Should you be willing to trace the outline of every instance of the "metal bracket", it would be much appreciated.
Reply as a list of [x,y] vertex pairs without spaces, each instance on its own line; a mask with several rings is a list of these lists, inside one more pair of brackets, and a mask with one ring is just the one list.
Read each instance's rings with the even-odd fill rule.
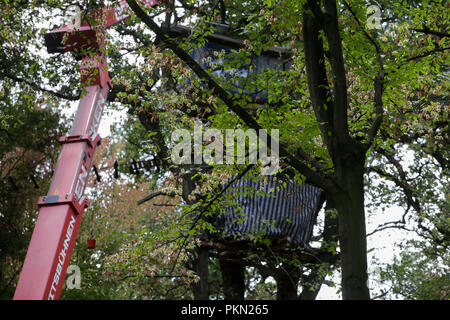
[[80,135],[66,136],[60,137],[58,141],[59,141],[60,144],[74,143],[79,142],[87,142],[90,147],[92,148],[101,144],[101,139],[99,134],[96,135],[92,140],[89,134],[83,134],[85,135]]
[[38,204],[39,207],[66,204],[72,205],[71,206],[78,215],[82,213],[84,209],[88,207],[89,206],[89,202],[84,196],[83,199],[80,204],[75,194],[65,194],[63,198],[61,200],[59,195],[53,195],[43,196],[39,197]]

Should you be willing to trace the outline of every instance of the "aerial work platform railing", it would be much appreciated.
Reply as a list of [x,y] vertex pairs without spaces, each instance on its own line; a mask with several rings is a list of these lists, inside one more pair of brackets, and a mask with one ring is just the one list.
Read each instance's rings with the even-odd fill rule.
[[[84,210],[89,205],[84,193],[96,149],[100,142],[98,131],[107,95],[111,87],[110,79],[107,68],[107,58],[104,50],[104,32],[106,28],[125,20],[131,16],[131,11],[126,1],[122,1],[117,7],[105,8],[95,14],[93,18],[104,22],[94,26],[84,23],[77,26],[69,24],[45,34],[46,47],[49,53],[73,52],[80,60],[81,84],[85,92],[79,104],[71,130],[68,136],[61,137],[59,140],[62,146],[51,185],[47,195],[39,198],[39,212],[14,296],[14,300],[50,300],[59,299]],[[154,7],[160,4],[162,0],[140,0],[140,6]]]

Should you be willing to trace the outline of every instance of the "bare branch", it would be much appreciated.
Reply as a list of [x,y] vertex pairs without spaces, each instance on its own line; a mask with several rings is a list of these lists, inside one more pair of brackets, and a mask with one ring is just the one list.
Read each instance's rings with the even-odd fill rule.
[[154,193],[153,193],[138,201],[137,204],[137,205],[141,205],[141,204],[146,202],[154,198],[162,195],[165,196],[174,197],[176,194],[173,192],[168,193],[166,192],[159,191]]
[[423,33],[437,36],[441,38],[446,37],[450,37],[450,34],[448,33],[439,31],[431,30],[427,27],[425,26],[421,29],[415,29],[417,28],[411,29],[414,31]]
[[405,61],[407,62],[420,59],[428,56],[433,54],[437,52],[442,52],[450,49],[450,47],[445,47],[443,48],[436,48],[432,50],[428,51],[423,54],[416,56],[410,58]]
[[37,84],[25,79],[16,76],[9,73],[4,73],[4,75],[8,78],[17,82],[25,83],[34,89],[38,91],[40,91],[48,93],[56,97],[72,101],[75,101],[80,99],[80,95],[65,94],[60,92],[55,91],[48,89],[42,87]]

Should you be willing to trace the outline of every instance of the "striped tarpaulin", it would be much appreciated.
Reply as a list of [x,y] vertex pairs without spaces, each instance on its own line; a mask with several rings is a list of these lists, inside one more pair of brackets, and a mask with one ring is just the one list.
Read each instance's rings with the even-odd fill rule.
[[264,235],[263,238],[275,239],[289,236],[293,244],[304,244],[308,247],[318,212],[323,204],[321,189],[307,184],[300,184],[291,180],[280,180],[271,175],[265,178],[254,180],[250,178],[241,179],[235,182],[228,188],[227,195],[231,198],[220,221],[221,228],[225,234],[233,236],[258,235]]

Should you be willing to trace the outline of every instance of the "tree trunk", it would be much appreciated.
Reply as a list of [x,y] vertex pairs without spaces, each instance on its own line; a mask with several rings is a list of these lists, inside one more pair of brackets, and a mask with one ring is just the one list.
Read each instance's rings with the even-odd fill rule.
[[203,247],[196,248],[197,256],[193,262],[193,269],[199,277],[201,279],[196,283],[194,283],[192,287],[195,300],[208,300],[209,298],[208,270],[208,264],[209,254],[208,249]]
[[[303,18],[303,30],[306,65],[309,91],[315,114],[321,130],[323,138],[333,162],[335,170],[333,179],[336,185],[332,186],[328,192],[332,193],[338,212],[339,235],[342,266],[342,290],[344,299],[369,299],[369,292],[366,284],[367,278],[366,243],[363,178],[365,158],[365,152],[358,143],[350,137],[348,127],[348,118],[347,113],[348,103],[345,68],[339,31],[336,5],[335,1],[326,1],[324,11],[319,1],[308,1]],[[333,83],[334,98],[329,89],[330,85],[327,74],[325,50],[320,31],[325,31],[326,39],[329,48],[328,52],[333,78]]]
[[[307,276],[303,278],[302,284],[303,290],[299,296],[299,300],[315,300],[323,284],[326,279],[326,275],[331,268],[331,265],[317,265],[311,268],[311,273]],[[324,243],[322,246],[323,250],[332,242],[338,241],[338,217],[334,213],[329,211],[336,209],[335,203],[331,194],[327,193],[325,197],[326,201],[325,210],[324,230],[322,234]]]
[[[209,260],[209,253],[207,248],[203,247],[199,247],[194,250],[194,257],[192,261],[192,269],[200,278],[198,282],[192,284],[192,289],[195,300],[209,300],[208,268]],[[184,174],[183,177],[182,198],[186,203],[191,205],[195,203],[195,200],[189,198],[189,197],[195,188],[195,183],[194,178],[195,174],[194,170]]]
[[340,187],[339,191],[334,192],[333,196],[338,214],[339,244],[340,248],[342,275],[342,289],[343,299],[370,299],[369,290],[367,286],[367,253],[366,236],[365,217],[363,176],[365,159],[363,154],[359,153],[358,155],[349,157],[339,157],[339,160],[335,163],[336,171],[336,178]]
[[277,278],[277,295],[276,300],[296,300],[298,297],[297,291],[299,278],[298,271],[298,267],[294,267],[283,264],[283,268],[284,272]]
[[225,300],[244,300],[245,286],[245,267],[239,264],[232,262],[226,260],[220,259],[220,266],[223,282],[223,291]]

